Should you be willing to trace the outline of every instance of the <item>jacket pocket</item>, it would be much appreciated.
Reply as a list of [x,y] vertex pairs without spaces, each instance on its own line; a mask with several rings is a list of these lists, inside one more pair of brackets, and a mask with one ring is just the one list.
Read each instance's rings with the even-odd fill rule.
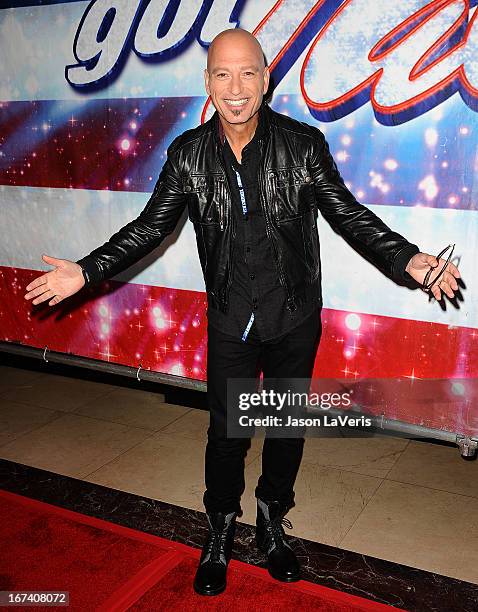
[[283,219],[277,225],[277,230],[276,234],[279,247],[281,262],[288,283],[297,291],[301,290],[309,282],[310,274],[310,261],[306,247],[306,235],[304,231],[304,216],[302,214]]
[[293,167],[270,169],[268,173],[270,189],[269,190],[271,200],[271,209],[275,220],[277,224],[302,216],[313,205],[314,199],[312,178],[308,170],[305,166],[293,166]]
[[199,222],[205,224],[223,224],[224,214],[223,190],[224,180],[224,175],[217,173],[210,173],[206,174],[192,174],[184,179],[184,190],[188,197],[188,215],[190,220],[194,223]]

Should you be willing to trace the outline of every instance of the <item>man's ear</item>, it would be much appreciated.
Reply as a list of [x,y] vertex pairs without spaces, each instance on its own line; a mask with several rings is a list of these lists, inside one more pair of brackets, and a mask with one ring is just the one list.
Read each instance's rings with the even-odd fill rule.
[[207,70],[208,69],[204,69],[204,76],[206,93],[209,95],[210,95],[209,84],[209,74]]
[[264,79],[264,83],[263,94],[266,94],[268,90],[270,78],[270,71],[268,66],[267,65],[264,69],[263,77]]

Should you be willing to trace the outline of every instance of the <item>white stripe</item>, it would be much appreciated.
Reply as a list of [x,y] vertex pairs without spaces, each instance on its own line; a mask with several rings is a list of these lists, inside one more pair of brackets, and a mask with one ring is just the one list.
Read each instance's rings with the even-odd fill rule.
[[[150,195],[145,193],[85,190],[0,186],[2,239],[0,243],[0,265],[24,268],[51,270],[41,259],[42,253],[75,261],[104,243],[114,232],[139,215]],[[172,235],[167,237],[159,249],[130,268],[128,272],[115,276],[117,280],[131,280],[136,283],[204,291],[205,286],[197,252],[195,232],[185,213]]]
[[[319,215],[319,231],[323,272],[324,306],[328,308],[470,327],[478,327],[478,286],[473,281],[473,265],[478,255],[478,211],[378,206],[368,206],[394,230],[399,232],[422,249],[435,255],[447,244],[456,242],[455,253],[461,258],[459,269],[468,287],[464,292],[465,300],[457,310],[448,301],[446,312],[434,301],[429,303],[426,295],[419,290],[413,291],[397,285],[360,256],[339,237]],[[41,260],[42,252],[59,258],[78,259],[106,241],[112,234],[139,214],[149,198],[149,193],[140,193],[1,186],[0,191],[2,206],[0,256],[0,265],[22,268],[50,270]],[[201,291],[205,290],[197,252],[194,229],[185,213],[176,230],[159,249],[131,268],[129,272],[118,275],[116,279],[151,285]]]
[[376,206],[368,205],[390,228],[403,235],[411,242],[417,244],[421,251],[436,255],[448,244],[455,243],[454,260],[467,287],[463,292],[464,302],[460,302],[460,308],[456,309],[445,299],[447,306],[445,312],[435,300],[429,302],[426,294],[419,290],[410,290],[395,283],[360,256],[343,240],[335,234],[319,214],[319,230],[323,276],[324,306],[329,308],[460,326],[478,327],[478,289],[473,280],[473,262],[477,260],[478,247],[477,243],[478,211],[471,211],[413,207]]

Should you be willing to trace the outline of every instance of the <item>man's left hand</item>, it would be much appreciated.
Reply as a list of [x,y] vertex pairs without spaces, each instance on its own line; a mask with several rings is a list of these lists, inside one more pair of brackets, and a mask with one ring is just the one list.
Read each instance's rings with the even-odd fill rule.
[[[439,261],[435,256],[429,254],[420,252],[412,257],[406,267],[406,271],[422,286],[425,277],[430,267],[435,268],[437,272],[433,271],[430,277],[430,283],[437,276],[442,268],[446,264],[446,260],[441,257]],[[456,279],[461,277],[457,267],[453,263],[449,262],[444,272],[438,282],[431,287],[430,291],[437,300],[440,300],[442,296],[442,291],[450,298],[454,298],[454,291],[458,291],[458,285]]]

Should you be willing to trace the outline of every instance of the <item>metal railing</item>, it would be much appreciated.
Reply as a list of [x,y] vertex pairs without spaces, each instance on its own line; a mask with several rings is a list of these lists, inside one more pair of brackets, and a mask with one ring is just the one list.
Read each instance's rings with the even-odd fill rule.
[[[0,341],[0,351],[24,357],[42,359],[46,362],[51,362],[95,370],[101,372],[135,378],[139,381],[144,380],[203,392],[207,391],[207,382],[155,371],[144,369],[139,364],[138,368],[49,350],[47,346],[43,348],[37,348],[15,343]],[[395,432],[405,436],[440,440],[458,445],[462,457],[473,457],[477,451],[478,445],[478,439],[464,435],[460,433],[426,427],[392,419],[386,418],[384,414],[378,415],[365,414],[372,422],[374,427],[389,432]],[[334,415],[339,415],[347,412],[331,409],[327,413]]]

